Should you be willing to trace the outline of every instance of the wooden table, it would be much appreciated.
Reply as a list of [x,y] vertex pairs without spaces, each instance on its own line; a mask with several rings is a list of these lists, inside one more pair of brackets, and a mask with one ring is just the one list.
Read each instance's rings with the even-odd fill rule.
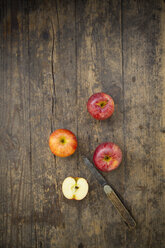
[[[97,0],[93,1],[35,0],[0,0],[0,75],[0,165],[0,248],[118,248],[163,248],[165,243],[164,229],[165,203],[163,191],[165,158],[165,2],[160,0],[143,1]],[[138,226],[134,231],[129,231],[104,193],[101,187],[83,163],[81,156],[82,151],[90,160],[97,145],[106,141],[112,141],[119,145],[123,152],[123,161],[119,168],[112,172],[103,174],[109,183],[114,187],[125,204],[136,220]],[[66,128],[75,133],[78,139],[78,149],[73,156],[66,158],[54,157],[49,148],[48,141],[50,133],[57,128]],[[88,114],[85,103],[92,94],[101,91],[105,92],[113,96],[115,103],[115,111],[112,117],[105,121],[97,121]],[[61,189],[62,182],[66,176],[79,176],[84,177],[89,181],[90,191],[86,198],[81,201],[70,201],[64,198]]]

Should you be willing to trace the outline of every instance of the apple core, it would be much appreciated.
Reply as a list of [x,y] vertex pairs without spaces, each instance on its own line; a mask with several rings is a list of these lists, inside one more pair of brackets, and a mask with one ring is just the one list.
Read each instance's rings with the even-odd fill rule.
[[64,196],[68,199],[81,200],[87,195],[88,191],[88,184],[86,180],[87,179],[76,177],[66,177],[62,184],[62,191]]

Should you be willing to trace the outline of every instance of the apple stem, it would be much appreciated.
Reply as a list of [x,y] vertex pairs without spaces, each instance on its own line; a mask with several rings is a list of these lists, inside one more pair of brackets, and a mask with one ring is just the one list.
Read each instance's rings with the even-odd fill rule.
[[104,158],[105,161],[109,162],[112,158],[110,156],[106,155]]
[[63,139],[61,139],[61,143],[64,143],[66,141]]

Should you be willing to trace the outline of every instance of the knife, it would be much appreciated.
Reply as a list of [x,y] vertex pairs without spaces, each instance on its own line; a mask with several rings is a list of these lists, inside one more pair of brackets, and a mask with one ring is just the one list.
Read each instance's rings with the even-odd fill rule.
[[105,193],[112,203],[117,210],[120,215],[123,219],[126,224],[128,225],[129,229],[131,229],[135,228],[136,224],[135,220],[132,217],[121,201],[112,188],[107,182],[104,177],[100,174],[93,164],[84,156],[82,156],[84,162],[90,170],[91,172],[96,178],[103,188]]

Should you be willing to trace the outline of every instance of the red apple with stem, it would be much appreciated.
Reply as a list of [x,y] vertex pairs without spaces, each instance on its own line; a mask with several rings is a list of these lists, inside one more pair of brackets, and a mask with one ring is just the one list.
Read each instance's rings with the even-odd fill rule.
[[113,114],[114,110],[114,102],[111,96],[102,92],[101,93],[97,93],[92,95],[89,99],[87,103],[87,108],[89,113],[96,119],[100,120],[104,120],[108,118]]
[[49,140],[49,145],[50,149],[54,155],[61,157],[66,157],[72,155],[75,151],[77,147],[77,140],[75,135],[70,131],[66,129],[57,129],[50,135]]
[[120,148],[115,144],[110,142],[106,142],[99,145],[96,149],[93,156],[93,160],[96,167],[102,171],[103,171],[107,172],[115,169],[118,167],[122,160],[122,152]]

